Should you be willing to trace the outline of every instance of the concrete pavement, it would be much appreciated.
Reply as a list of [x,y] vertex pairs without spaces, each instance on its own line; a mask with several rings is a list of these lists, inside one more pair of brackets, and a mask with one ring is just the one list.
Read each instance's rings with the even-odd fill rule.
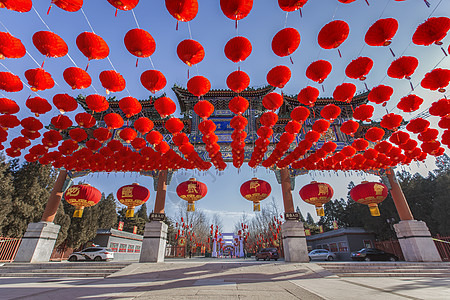
[[450,291],[450,278],[428,278],[382,277],[360,278],[349,277],[339,278],[315,263],[303,264],[276,262],[257,262],[253,260],[231,259],[192,259],[190,260],[168,260],[164,263],[157,264],[147,263],[143,264],[135,263],[106,278],[0,278],[0,299],[141,299],[291,299],[422,299],[449,299]]

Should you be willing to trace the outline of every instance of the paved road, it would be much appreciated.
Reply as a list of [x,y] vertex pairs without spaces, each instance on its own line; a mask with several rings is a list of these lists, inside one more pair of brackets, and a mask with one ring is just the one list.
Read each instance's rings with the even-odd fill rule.
[[308,300],[321,299],[378,299],[450,299],[450,278],[387,278],[383,277],[371,278],[339,278],[315,264],[301,264],[278,262],[257,262],[253,260],[219,259],[192,259],[190,260],[172,260],[159,264],[133,264],[106,278],[0,278],[0,299],[65,299],[205,299],[304,299]]

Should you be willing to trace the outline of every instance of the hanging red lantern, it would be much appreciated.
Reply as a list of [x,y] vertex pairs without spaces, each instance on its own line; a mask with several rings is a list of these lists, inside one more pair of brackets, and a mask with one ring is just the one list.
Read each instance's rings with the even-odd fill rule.
[[56,94],[53,98],[53,103],[56,107],[61,113],[73,111],[77,109],[78,105],[77,101],[74,98],[67,94]]
[[187,211],[195,211],[195,206],[194,202],[199,200],[206,196],[207,192],[207,186],[203,183],[198,181],[194,178],[191,178],[187,181],[183,182],[177,186],[176,191],[178,196],[184,200],[188,201],[188,206]]
[[260,201],[264,200],[270,195],[271,191],[271,187],[269,183],[265,181],[256,178],[252,178],[252,179],[248,181],[243,183],[240,188],[241,195],[246,199],[253,202],[253,211],[260,211]]
[[166,0],[165,2],[166,8],[171,15],[177,20],[177,31],[178,29],[178,21],[187,22],[193,20],[196,16],[198,12],[198,4],[197,0]]
[[402,56],[392,62],[387,71],[387,75],[392,78],[402,79],[405,78],[409,80],[416,69],[419,63],[417,58],[410,56]]
[[128,144],[132,141],[137,137],[137,133],[131,128],[127,127],[120,131],[119,136],[123,141]]
[[263,100],[262,101],[263,106],[268,110],[274,111],[281,107],[281,106],[283,103],[283,96],[277,93],[272,92],[264,96]]
[[[0,116],[0,118],[6,118],[1,121],[0,122],[1,127],[13,128],[14,127],[19,125],[19,124],[24,128],[32,132],[36,132],[42,129],[43,128],[43,124],[37,119],[33,117],[28,117],[19,122],[15,116],[11,115],[3,115],[5,116]],[[15,118],[11,120],[7,120],[11,118]]]
[[121,187],[117,192],[117,198],[123,205],[127,206],[126,218],[134,217],[134,211],[135,207],[144,204],[148,200],[150,195],[150,191],[146,188],[136,183],[131,184],[133,185],[126,185]]
[[411,94],[402,98],[401,99],[399,103],[397,104],[397,108],[405,112],[410,112],[417,111],[420,107],[424,100],[418,96],[414,95]]
[[368,130],[367,131],[365,135],[365,139],[372,142],[377,142],[381,140],[384,136],[385,132],[383,129],[377,127],[373,127]]
[[72,126],[73,124],[69,117],[62,115],[58,115],[60,116],[56,116],[51,119],[51,124],[56,128],[60,130],[65,130]]
[[87,134],[84,129],[80,128],[74,128],[69,131],[69,135],[71,139],[77,142],[81,142],[87,139]]
[[205,100],[201,100],[194,105],[194,110],[198,116],[202,118],[203,119],[207,119],[214,111],[214,107],[210,102]]
[[324,49],[331,49],[338,48],[347,38],[349,34],[349,28],[348,24],[344,21],[339,20],[335,20],[325,25],[320,31],[318,37],[318,42],[320,46]]
[[75,207],[75,211],[73,215],[74,218],[81,218],[83,213],[84,208],[96,205],[101,199],[101,192],[97,189],[87,184],[82,184],[78,185],[74,185],[67,189],[64,194],[64,198],[67,202]]
[[119,107],[126,116],[128,118],[129,118],[141,112],[142,108],[142,106],[138,100],[136,98],[132,97],[123,97],[119,102]]
[[3,90],[7,92],[17,92],[22,90],[23,86],[22,82],[19,77],[9,72],[0,72],[0,90]]
[[306,76],[310,79],[316,82],[321,83],[326,79],[332,70],[332,64],[325,60],[319,60],[310,64],[306,70]]
[[143,86],[152,93],[154,93],[164,88],[165,87],[167,82],[165,77],[160,71],[154,70],[147,70],[142,73],[140,79]]
[[[232,118],[230,122],[230,126],[234,129],[240,131],[244,130],[248,123],[248,120],[244,117],[240,115],[237,115]],[[264,113],[261,117],[262,119],[264,115],[265,116],[266,113]],[[270,113],[272,112],[267,112]],[[275,115],[276,117],[276,114]]]
[[396,19],[392,18],[386,18],[384,19],[380,19],[375,22],[368,30],[365,35],[365,41],[367,45],[372,46],[389,46],[398,29],[398,23]]
[[246,17],[250,12],[252,8],[253,4],[253,0],[220,0],[220,5],[221,9],[225,16],[232,20],[240,20]]
[[83,113],[79,113],[75,116],[75,120],[78,124],[80,126],[85,128],[89,128],[93,127],[96,123],[96,121],[94,117],[90,114],[85,112]]
[[126,11],[131,10],[135,8],[139,2],[139,0],[108,0],[109,3],[117,9],[123,10]]
[[308,106],[313,106],[317,100],[318,97],[320,93],[319,90],[313,87],[309,86],[307,86],[307,87],[301,90],[297,96],[297,100],[301,103]]
[[55,84],[50,74],[43,69],[41,68],[38,68],[34,69],[30,69],[26,71],[25,72],[25,76],[32,91],[39,91],[53,88]]
[[176,108],[176,104],[169,98],[165,97],[161,97],[157,99],[156,99],[154,103],[154,106],[157,111],[163,119],[170,115],[171,115],[175,112]]
[[434,90],[438,90],[439,92],[444,93],[445,91],[445,87],[447,87],[450,81],[450,70],[446,69],[437,68],[426,74],[424,78],[421,82],[421,86],[426,89]]
[[184,126],[183,122],[178,118],[172,117],[165,122],[165,127],[170,133],[175,134],[180,132],[183,130]]
[[99,36],[91,32],[83,32],[77,36],[76,43],[78,48],[82,53],[85,56],[90,60],[94,59],[98,60],[106,58],[109,54],[109,48],[105,41]]
[[93,132],[93,136],[99,141],[103,143],[104,142],[112,137],[112,133],[106,128],[101,127],[96,129]]
[[308,0],[278,0],[278,3],[280,7],[283,11],[290,12],[295,11],[300,9],[306,4]]
[[407,133],[402,131],[398,131],[394,133],[393,133],[389,139],[390,142],[399,146],[406,143],[409,139],[410,141],[410,135]]
[[124,125],[124,121],[122,117],[119,114],[115,113],[107,113],[103,118],[104,121],[109,129],[116,129],[120,128]]
[[321,135],[319,132],[312,130],[311,130],[306,133],[304,138],[305,140],[310,142],[314,144],[315,143],[320,139]]
[[34,45],[41,54],[48,57],[52,57],[56,58],[65,56],[68,52],[68,47],[64,40],[56,34],[50,31],[39,31],[34,33],[32,39]]
[[146,135],[146,139],[150,144],[154,145],[158,145],[163,140],[163,136],[158,131],[152,130]]
[[336,87],[333,93],[333,97],[336,101],[340,101],[350,103],[352,100],[356,91],[356,87],[354,84],[350,83],[344,83]]
[[252,50],[252,46],[250,41],[246,38],[241,36],[237,36],[229,40],[225,46],[224,51],[227,58],[235,63],[246,60],[249,55],[251,54]]
[[8,10],[12,10],[18,12],[27,12],[31,10],[32,6],[32,1],[30,0],[1,0],[0,3],[0,8],[7,8]]
[[430,115],[443,117],[449,114],[450,114],[450,100],[445,98],[444,98],[437,101],[433,102],[429,110]]
[[341,109],[337,106],[333,104],[329,104],[322,108],[322,109],[320,113],[321,116],[325,119],[332,121],[339,117],[340,113],[341,113]]
[[364,139],[360,138],[359,139],[355,139],[352,144],[352,148],[353,147],[358,151],[363,151],[369,146],[369,142]]
[[209,91],[211,87],[210,81],[205,77],[201,76],[193,76],[187,83],[187,88],[189,92],[195,96],[199,97],[204,95],[209,92]]
[[317,119],[314,123],[312,127],[312,130],[317,132],[321,134],[325,132],[329,129],[330,124],[327,120],[321,119]]
[[385,105],[386,102],[389,101],[394,91],[392,87],[383,85],[378,85],[380,86],[375,87],[370,91],[368,96],[368,100],[377,104],[381,104]]
[[198,126],[198,128],[202,134],[206,135],[215,131],[216,130],[216,126],[214,122],[210,120],[205,120],[201,122],[200,122]]
[[442,44],[441,40],[445,37],[450,29],[450,18],[444,17],[431,17],[423,23],[418,26],[412,38],[412,42],[417,45],[422,45],[427,46],[433,43],[440,45]]
[[11,35],[10,33],[6,32],[0,32],[0,59],[9,58],[20,58],[22,57],[26,54],[26,50],[20,39],[17,38]]
[[[293,120],[291,120],[286,124],[285,129],[286,132],[295,135],[293,134],[298,134],[300,132],[302,125],[301,123]],[[261,128],[263,128],[262,126]]]
[[398,128],[401,124],[403,120],[403,118],[401,115],[393,114],[395,113],[391,113],[384,116],[383,117],[380,123],[381,127],[385,128],[389,130],[394,130]]
[[20,111],[20,108],[15,101],[7,98],[0,98],[0,113],[3,114],[14,114]]
[[132,142],[131,140],[131,144],[134,149],[138,151],[144,148],[147,144],[145,139],[141,138],[135,138]]
[[87,72],[80,68],[76,67],[70,67],[66,69],[65,69],[63,73],[64,80],[67,82],[72,89],[83,89],[87,88],[91,85],[92,81],[91,78]]
[[124,38],[124,41],[126,48],[132,55],[143,58],[151,56],[155,52],[156,44],[152,36],[146,31],[142,29],[136,28],[137,29],[132,29],[127,32]]
[[190,39],[186,39],[179,43],[177,47],[177,54],[181,61],[189,66],[195,65],[196,64],[202,61],[205,55],[205,52],[203,46],[198,42],[194,40]]
[[362,81],[366,79],[366,75],[369,73],[373,66],[373,60],[368,57],[360,57],[356,59],[349,63],[345,70],[345,74],[350,78],[354,79],[358,79]]
[[47,14],[49,14],[51,7],[52,4],[54,4],[60,8],[66,11],[71,12],[75,12],[81,9],[83,4],[83,0],[51,0],[51,4],[47,12]]
[[439,133],[438,129],[428,128],[426,130],[422,132],[418,135],[418,139],[421,141],[427,142],[428,141],[436,140]]
[[374,107],[370,105],[362,104],[363,105],[359,105],[355,110],[354,108],[353,117],[354,119],[362,121],[370,121],[370,119],[373,115],[374,109]]
[[378,208],[378,204],[382,202],[386,198],[388,194],[388,188],[384,184],[375,182],[369,182],[365,181],[360,184],[354,187],[350,192],[350,197],[356,202],[363,204],[368,205],[372,216],[381,216]]
[[91,111],[96,112],[101,112],[106,111],[109,107],[109,103],[105,97],[97,94],[92,94],[94,95],[88,95],[85,99],[86,104]]
[[411,132],[417,134],[427,130],[430,125],[430,122],[422,118],[417,118],[410,120],[406,126],[406,129]]
[[26,105],[30,110],[33,113],[38,117],[40,114],[44,114],[48,112],[52,109],[52,107],[48,102],[46,99],[39,97],[34,97],[32,98],[28,98],[26,102]]
[[249,106],[249,103],[245,98],[238,96],[236,97],[235,97],[231,100],[230,101],[228,107],[229,105],[229,110],[238,115],[240,115],[244,112],[246,111]]
[[239,93],[246,89],[249,85],[250,83],[250,79],[248,75],[245,72],[241,71],[235,71],[231,73],[230,73],[226,81],[228,88],[229,88],[234,91],[234,92]]
[[95,139],[91,139],[86,142],[86,147],[92,151],[96,151],[101,148],[102,144],[97,140]]
[[332,188],[329,184],[325,183],[320,183],[313,180],[311,183],[302,187],[299,192],[301,199],[307,203],[315,205],[317,214],[319,216],[324,216],[324,212],[323,205],[331,200],[333,196],[334,192]]
[[135,129],[143,135],[144,135],[152,130],[154,126],[154,124],[151,120],[146,117],[140,117],[136,121],[135,120],[133,125]]
[[291,78],[291,73],[290,69],[286,66],[280,65],[282,66],[277,66],[273,68],[268,72],[267,77],[267,81],[271,86],[280,88],[281,90],[285,85]]
[[301,123],[305,122],[308,117],[309,117],[310,113],[309,109],[305,107],[301,106],[296,106],[292,111],[290,115],[291,119]]
[[107,71],[102,71],[99,76],[102,85],[106,90],[107,95],[111,92],[119,92],[125,89],[126,85],[126,84],[125,80],[121,74],[113,70],[105,70]]
[[294,53],[297,49],[300,43],[300,35],[298,31],[294,28],[284,28],[277,33],[272,40],[272,50],[276,55],[281,57],[288,56]]

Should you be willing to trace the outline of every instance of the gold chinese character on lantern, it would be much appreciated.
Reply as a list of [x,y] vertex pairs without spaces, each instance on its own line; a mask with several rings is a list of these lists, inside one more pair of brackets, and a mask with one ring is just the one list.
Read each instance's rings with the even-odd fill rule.
[[251,183],[250,181],[250,189],[255,189],[255,192],[259,186],[260,188],[260,183],[256,181],[252,181]]
[[374,184],[374,186],[373,187],[376,194],[377,195],[382,195],[383,189],[384,191],[384,186],[380,184]]
[[194,183],[190,184],[188,184],[188,193],[198,193],[197,189],[197,185]]
[[79,195],[80,191],[80,189],[79,188],[74,186],[75,187],[70,187],[66,192],[66,196],[70,197],[74,197]]
[[131,198],[133,197],[132,190],[133,192],[133,187],[123,187],[122,190],[122,197],[125,198]]
[[320,184],[318,185],[319,191],[319,195],[324,195],[328,194],[328,186]]

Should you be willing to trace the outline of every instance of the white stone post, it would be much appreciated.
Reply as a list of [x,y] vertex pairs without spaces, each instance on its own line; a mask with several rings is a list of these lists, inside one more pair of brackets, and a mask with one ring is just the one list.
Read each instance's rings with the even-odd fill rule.
[[309,262],[306,239],[304,230],[303,223],[299,221],[287,221],[281,225],[282,229],[283,243],[285,262]]
[[152,221],[147,223],[145,227],[143,240],[139,262],[164,262],[167,237],[167,233],[168,227],[164,222],[160,221]]

